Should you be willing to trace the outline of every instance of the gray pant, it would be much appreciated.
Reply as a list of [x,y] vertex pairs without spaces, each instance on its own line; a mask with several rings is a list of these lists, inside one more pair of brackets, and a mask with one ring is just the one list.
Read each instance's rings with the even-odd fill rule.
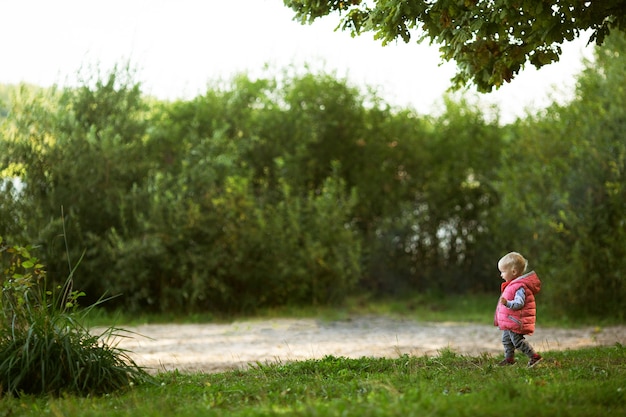
[[512,359],[514,356],[515,349],[518,349],[531,359],[535,353],[534,349],[531,346],[525,339],[524,335],[514,332],[510,330],[503,330],[502,341],[504,348],[505,354],[505,358]]

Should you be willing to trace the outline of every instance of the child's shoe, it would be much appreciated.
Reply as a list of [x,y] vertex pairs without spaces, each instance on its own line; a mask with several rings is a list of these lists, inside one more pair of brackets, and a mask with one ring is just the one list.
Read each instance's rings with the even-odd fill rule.
[[537,354],[536,354],[532,356],[528,363],[528,368],[531,368],[538,364],[543,359],[541,355]]
[[504,366],[513,365],[516,363],[514,359],[512,358],[506,358],[497,364],[499,365],[497,366]]

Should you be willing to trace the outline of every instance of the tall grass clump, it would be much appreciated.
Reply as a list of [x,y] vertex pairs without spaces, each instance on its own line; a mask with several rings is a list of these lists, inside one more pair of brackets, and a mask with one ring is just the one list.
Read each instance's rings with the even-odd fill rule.
[[148,374],[133,361],[124,350],[107,343],[119,335],[121,329],[109,328],[99,335],[92,335],[81,323],[90,309],[78,310],[77,300],[84,294],[73,289],[73,268],[64,284],[49,288],[44,267],[31,253],[32,247],[4,245],[0,236],[0,276],[2,287],[0,301],[0,394],[53,394],[97,395],[115,391],[147,380]]

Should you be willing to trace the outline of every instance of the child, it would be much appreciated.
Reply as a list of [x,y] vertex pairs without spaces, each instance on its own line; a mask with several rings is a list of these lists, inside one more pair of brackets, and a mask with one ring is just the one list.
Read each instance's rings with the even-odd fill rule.
[[516,348],[529,357],[528,368],[533,367],[542,360],[541,356],[535,352],[524,336],[533,334],[535,329],[536,309],[535,295],[540,291],[541,283],[537,275],[534,271],[525,274],[528,262],[522,255],[516,252],[510,252],[498,261],[498,268],[504,281],[501,287],[501,296],[497,306],[495,314],[494,325],[503,331],[502,340],[505,353],[505,359],[499,363],[500,366],[511,365],[515,363],[514,355]]

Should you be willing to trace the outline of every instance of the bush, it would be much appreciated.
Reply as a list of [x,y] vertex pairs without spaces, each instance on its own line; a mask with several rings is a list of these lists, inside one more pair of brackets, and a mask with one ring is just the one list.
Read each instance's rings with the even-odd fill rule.
[[0,236],[0,264],[2,268],[2,296],[0,300],[0,388],[8,394],[55,394],[68,393],[82,395],[108,393],[148,379],[147,373],[135,364],[125,351],[106,343],[119,333],[119,329],[109,328],[99,335],[92,335],[81,323],[90,308],[80,313],[77,307],[77,299],[83,294],[72,289],[72,274],[63,285],[49,291],[46,285],[46,271],[38,259],[31,255],[31,247],[5,246]]
[[232,176],[226,179],[223,191],[191,200],[163,187],[154,197],[155,203],[150,215],[152,219],[139,238],[112,231],[108,237],[108,244],[100,251],[109,261],[106,266],[111,290],[123,294],[124,307],[130,311],[146,311],[187,313],[210,312],[232,314],[253,313],[259,309],[286,305],[332,305],[342,302],[355,288],[360,272],[360,239],[350,222],[349,214],[356,203],[357,196],[348,192],[343,181],[334,177],[328,178],[316,193],[297,194],[281,181],[278,202],[270,201],[268,189],[256,190],[248,178]]

